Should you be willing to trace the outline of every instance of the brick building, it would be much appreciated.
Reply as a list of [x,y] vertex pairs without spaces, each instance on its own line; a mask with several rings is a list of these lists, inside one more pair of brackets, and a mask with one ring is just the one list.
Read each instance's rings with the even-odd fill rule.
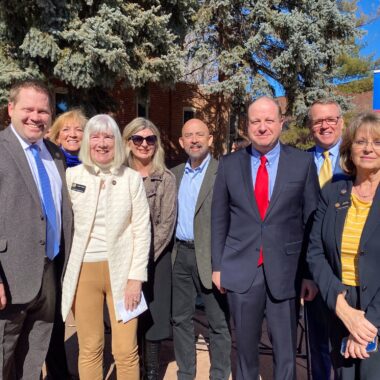
[[[233,137],[237,135],[237,126],[244,130],[245,117],[243,113],[234,117],[230,112],[230,99],[221,95],[210,95],[205,93],[196,84],[178,83],[172,88],[164,88],[152,83],[145,91],[137,91],[116,86],[110,95],[117,100],[118,106],[116,112],[112,114],[117,121],[121,129],[135,117],[140,116],[149,118],[161,131],[166,153],[167,165],[171,167],[185,159],[185,155],[178,142],[182,126],[186,120],[195,117],[204,120],[209,126],[214,136],[213,152],[216,157],[227,152]],[[354,106],[353,113],[372,109],[372,91],[352,95],[352,102]],[[0,114],[1,126],[5,127],[8,123],[6,109],[1,109]],[[279,98],[281,106],[285,108],[286,98]],[[65,89],[57,87],[57,93],[61,97]]]
[[230,134],[229,123],[230,119],[228,101],[222,97],[203,93],[198,86],[185,83],[179,83],[173,88],[165,89],[156,84],[151,84],[145,94],[117,87],[112,94],[118,99],[119,105],[115,117],[121,128],[137,116],[147,117],[160,129],[165,147],[168,165],[171,166],[184,160],[184,154],[178,142],[184,122],[195,117],[204,120],[209,126],[214,136],[214,154],[219,155],[224,153],[229,142],[225,137]]

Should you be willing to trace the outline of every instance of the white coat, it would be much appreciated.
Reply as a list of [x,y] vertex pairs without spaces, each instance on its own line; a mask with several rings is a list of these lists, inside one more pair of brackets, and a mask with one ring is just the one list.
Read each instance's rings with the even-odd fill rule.
[[[139,174],[131,169],[123,166],[119,169],[111,170],[111,175],[106,177],[105,181],[106,201],[106,236],[111,287],[117,320],[121,319],[116,309],[117,301],[124,300],[125,290],[128,279],[147,281],[147,267],[151,236],[150,229],[150,213],[143,183]],[[97,203],[101,184],[99,169],[82,165],[67,169],[66,175],[68,189],[71,198],[74,216],[74,236],[70,255],[64,278],[62,292],[62,315],[65,320],[72,306],[83,260],[96,214]]]

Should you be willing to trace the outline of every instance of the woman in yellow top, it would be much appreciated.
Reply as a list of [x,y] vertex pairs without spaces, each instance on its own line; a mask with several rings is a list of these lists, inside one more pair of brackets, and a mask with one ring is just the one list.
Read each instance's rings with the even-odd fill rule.
[[[378,187],[380,180],[380,114],[366,113],[358,116],[345,131],[340,150],[340,165],[349,176],[347,179],[326,185],[323,189],[311,232],[307,260],[312,274],[320,290],[322,297],[331,311],[329,329],[332,361],[335,373],[335,379],[365,380],[380,379],[380,356],[378,352],[367,353],[366,346],[378,336],[380,325],[380,191]],[[347,337],[347,345],[341,354],[342,341]]]

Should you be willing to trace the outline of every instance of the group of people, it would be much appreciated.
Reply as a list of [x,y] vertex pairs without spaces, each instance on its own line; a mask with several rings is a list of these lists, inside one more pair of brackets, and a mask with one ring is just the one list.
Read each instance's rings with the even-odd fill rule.
[[[250,104],[247,110],[247,134],[249,142],[218,161],[211,156],[213,137],[206,123],[192,118],[183,125],[179,143],[188,156],[187,162],[168,171],[159,129],[146,118],[136,118],[121,131],[112,116],[100,114],[88,120],[80,110],[71,110],[59,116],[52,125],[48,141],[44,137],[52,123],[53,99],[45,84],[33,79],[16,83],[11,89],[8,108],[11,124],[0,135],[0,287],[1,379],[38,379],[45,359],[49,379],[69,379],[64,346],[64,322],[72,310],[79,343],[79,377],[85,380],[103,379],[104,307],[108,309],[112,340],[112,350],[118,379],[158,379],[161,341],[173,336],[178,380],[195,379],[196,357],[193,320],[197,296],[202,298],[209,329],[210,379],[228,379],[231,372],[231,316],[236,342],[237,358],[235,378],[239,380],[259,380],[259,346],[262,324],[265,316],[274,356],[274,380],[296,379],[296,340],[300,298],[305,301],[309,330],[313,380],[328,380],[333,366],[336,380],[379,379],[380,359],[377,350],[368,350],[369,344],[375,347],[380,323],[380,260],[376,255],[380,233],[380,194],[377,190],[380,179],[380,114],[362,113],[345,129],[340,105],[331,99],[316,100],[308,110],[307,121],[316,146],[307,152],[281,144],[279,140],[284,120],[278,102],[268,97],[261,97]],[[135,311],[144,297],[149,310],[126,322],[122,320],[123,311]]]

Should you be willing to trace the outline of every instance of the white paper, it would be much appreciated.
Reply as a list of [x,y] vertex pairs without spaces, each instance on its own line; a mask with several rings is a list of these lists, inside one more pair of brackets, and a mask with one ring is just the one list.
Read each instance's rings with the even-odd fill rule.
[[141,292],[141,297],[140,302],[137,306],[133,311],[129,310],[126,310],[124,302],[124,299],[118,301],[116,305],[117,310],[123,322],[125,323],[134,318],[138,316],[144,312],[148,309],[144,295]]

